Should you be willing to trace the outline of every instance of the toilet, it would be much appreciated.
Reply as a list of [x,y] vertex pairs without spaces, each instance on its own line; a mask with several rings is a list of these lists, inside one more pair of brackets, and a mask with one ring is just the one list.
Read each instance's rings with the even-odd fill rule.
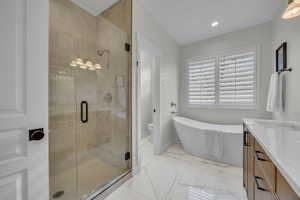
[[154,137],[153,139],[154,136],[153,131],[154,133],[154,125],[155,124],[152,123],[148,124],[148,127],[149,137],[150,135],[149,139],[152,144],[153,142]]

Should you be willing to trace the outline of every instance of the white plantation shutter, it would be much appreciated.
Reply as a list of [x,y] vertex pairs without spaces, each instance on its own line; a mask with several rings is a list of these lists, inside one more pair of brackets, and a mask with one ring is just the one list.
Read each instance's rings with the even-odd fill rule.
[[206,59],[194,62],[189,62],[188,65],[188,99],[189,105],[208,105],[215,104],[216,100],[216,59]]
[[256,58],[256,52],[251,52],[229,56],[220,57],[219,60],[219,105],[253,106],[256,104]]

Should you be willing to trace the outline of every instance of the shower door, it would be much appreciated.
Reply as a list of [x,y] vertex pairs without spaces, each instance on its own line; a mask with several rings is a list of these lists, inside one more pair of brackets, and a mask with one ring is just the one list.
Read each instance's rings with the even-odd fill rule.
[[50,164],[50,200],[78,200],[85,199],[101,190],[130,171],[131,163],[130,159],[131,121],[130,93],[131,55],[130,47],[131,39],[131,0],[122,0],[97,15],[89,12],[72,0],[50,0],[50,27],[49,92],[49,126],[50,132],[49,136]]
[[[104,82],[108,77],[101,71],[77,70],[76,85],[77,93],[76,99],[78,112],[77,117],[80,121],[77,125],[77,139],[76,143],[77,157],[77,172],[78,196],[84,199],[121,175],[127,172],[129,168],[129,163],[125,156],[129,149],[129,136],[128,115],[126,105],[128,96],[126,87],[105,84]],[[111,79],[115,76],[112,74]]]
[[116,178],[128,172],[130,165],[129,160],[124,157],[129,151],[129,118],[127,104],[128,100],[128,87],[124,87],[122,76],[116,78],[118,86],[106,84],[103,81],[109,77],[102,71],[92,71],[80,69],[53,68],[50,74],[51,81],[50,120],[50,167],[51,195],[53,199],[69,200],[80,199],[85,199],[92,194],[98,191],[107,184],[111,182]]

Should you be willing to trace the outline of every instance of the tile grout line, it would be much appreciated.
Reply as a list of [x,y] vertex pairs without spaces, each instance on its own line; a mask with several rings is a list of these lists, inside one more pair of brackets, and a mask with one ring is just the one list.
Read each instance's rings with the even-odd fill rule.
[[147,169],[146,168],[145,166],[144,171],[146,176],[149,181],[150,184],[154,194],[157,200],[159,200],[160,199],[158,194],[155,188],[150,176]]
[[178,168],[176,171],[176,175],[173,182],[172,182],[171,186],[166,195],[166,199],[164,200],[168,200],[168,196],[169,197],[177,182],[178,178]]

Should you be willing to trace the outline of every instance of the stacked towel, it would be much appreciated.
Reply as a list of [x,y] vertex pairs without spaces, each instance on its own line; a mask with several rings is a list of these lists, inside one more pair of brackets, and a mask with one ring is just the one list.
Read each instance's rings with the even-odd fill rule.
[[283,112],[283,98],[282,81],[282,77],[279,76],[281,75],[277,73],[273,73],[271,77],[269,91],[268,99],[267,104],[267,111],[270,112]]

